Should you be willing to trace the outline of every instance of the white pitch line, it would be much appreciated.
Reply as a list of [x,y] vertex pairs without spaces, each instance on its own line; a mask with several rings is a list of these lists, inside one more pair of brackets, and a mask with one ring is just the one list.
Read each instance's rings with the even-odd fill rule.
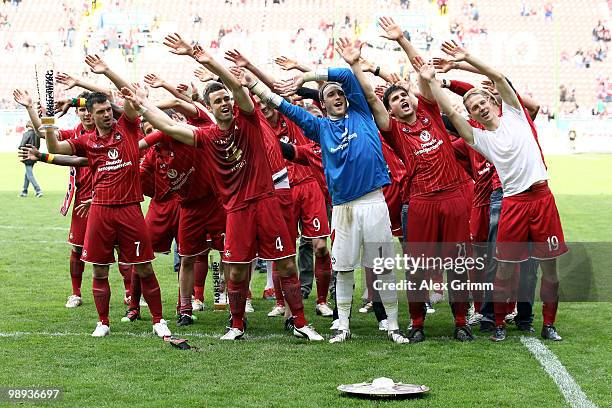
[[8,225],[0,225],[0,229],[27,229],[48,230],[69,231],[69,227],[63,227],[41,226],[28,226]]
[[550,376],[557,385],[568,404],[573,408],[597,408],[595,404],[591,402],[581,388],[552,351],[545,346],[540,340],[530,337],[521,336],[520,340],[539,362],[548,375]]

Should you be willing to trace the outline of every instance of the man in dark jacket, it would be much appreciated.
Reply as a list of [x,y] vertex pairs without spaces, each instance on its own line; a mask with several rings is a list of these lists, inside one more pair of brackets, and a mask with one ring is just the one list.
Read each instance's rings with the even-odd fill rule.
[[[30,182],[34,188],[36,193],[36,197],[42,197],[43,193],[33,174],[33,167],[36,161],[28,160],[24,160],[25,172],[23,189],[19,197],[26,197],[28,194],[28,189]],[[31,122],[29,120],[26,125],[26,130],[24,133],[19,147],[25,146],[29,144],[35,146],[36,148],[40,148],[40,139],[34,130]]]

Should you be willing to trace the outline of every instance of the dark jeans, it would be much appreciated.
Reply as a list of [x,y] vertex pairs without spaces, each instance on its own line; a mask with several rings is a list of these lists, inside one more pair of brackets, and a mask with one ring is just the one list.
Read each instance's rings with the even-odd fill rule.
[[[533,319],[533,307],[537,277],[538,262],[530,258],[530,260],[520,263],[519,290],[517,294],[517,315],[515,319],[516,323],[532,323]],[[497,262],[494,258],[500,214],[501,214],[503,191],[500,189],[495,189],[490,196],[490,218],[487,253],[488,263],[485,278],[487,282],[494,282],[498,266]],[[492,292],[486,291],[484,301],[480,311],[483,316],[483,321],[494,323],[495,320],[494,315],[493,302],[491,302]]]
[[312,290],[314,274],[313,269],[314,266],[313,261],[313,252],[312,239],[308,238],[300,237],[299,244],[298,266],[299,270],[299,275],[301,286],[301,290],[303,298],[308,298]]
[[40,193],[41,189],[34,176],[33,172],[33,168],[34,164],[25,164],[25,171],[23,188],[22,192],[23,194],[27,194],[29,185],[31,183],[36,193]]

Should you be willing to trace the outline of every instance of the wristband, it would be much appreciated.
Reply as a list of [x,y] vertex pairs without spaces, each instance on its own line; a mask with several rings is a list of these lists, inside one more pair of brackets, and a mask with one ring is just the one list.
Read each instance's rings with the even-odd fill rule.
[[446,79],[442,79],[441,84],[443,89],[444,88],[449,88],[450,84],[448,80]]
[[248,86],[248,88],[250,91],[254,91],[253,90],[260,82],[257,80],[252,86]]
[[71,107],[82,107],[86,106],[86,99],[84,98],[72,98],[71,105]]
[[139,116],[143,116],[148,110],[144,105],[140,105],[142,106],[137,110],[137,112]]
[[377,66],[374,72],[375,77],[376,76],[379,76],[381,68],[379,67],[381,66]]
[[327,68],[323,68],[313,72],[308,72],[304,74],[304,82],[315,81],[327,81],[328,79],[328,72]]
[[41,153],[40,161],[42,161],[48,163],[52,163],[54,158],[54,155],[50,153]]

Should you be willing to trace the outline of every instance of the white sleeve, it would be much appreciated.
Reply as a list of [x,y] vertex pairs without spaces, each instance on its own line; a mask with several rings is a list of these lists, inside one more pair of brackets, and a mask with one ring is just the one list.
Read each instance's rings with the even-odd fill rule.
[[519,110],[512,106],[508,104],[502,100],[502,116],[506,114],[507,113],[511,116],[516,118],[520,120],[526,120],[525,113],[523,109],[522,108]]

